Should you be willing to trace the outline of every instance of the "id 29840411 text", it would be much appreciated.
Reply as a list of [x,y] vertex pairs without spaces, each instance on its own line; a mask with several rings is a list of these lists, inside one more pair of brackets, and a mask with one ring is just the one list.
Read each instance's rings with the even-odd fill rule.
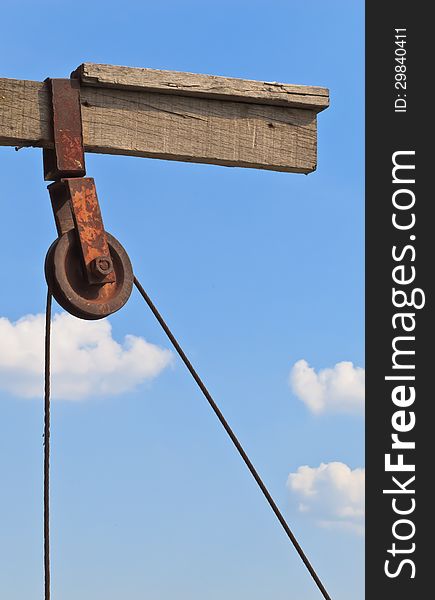
[[406,113],[407,109],[407,43],[407,36],[406,29],[402,28],[400,29],[395,29],[394,42],[394,87],[395,91],[394,96],[394,111],[397,113]]

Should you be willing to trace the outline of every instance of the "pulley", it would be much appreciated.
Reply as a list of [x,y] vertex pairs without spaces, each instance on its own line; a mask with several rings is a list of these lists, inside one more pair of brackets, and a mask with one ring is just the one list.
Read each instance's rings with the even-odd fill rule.
[[133,273],[129,257],[118,240],[106,232],[107,239],[114,272],[116,276],[116,281],[99,284],[89,284],[84,274],[77,242],[77,237],[74,230],[70,230],[54,241],[47,253],[45,263],[45,274],[47,282],[55,299],[62,308],[73,315],[82,319],[93,320],[103,318],[119,310],[127,301],[132,291]]
[[80,99],[78,82],[72,79],[50,79],[52,97],[54,150],[44,150],[44,180],[55,180],[48,187],[58,235],[48,251],[45,262],[45,277],[55,299],[66,311],[77,317],[90,320],[101,319],[119,310],[127,301],[131,293],[134,279],[132,268],[128,255],[120,243],[104,230],[94,179],[85,176],[85,168],[81,121]]

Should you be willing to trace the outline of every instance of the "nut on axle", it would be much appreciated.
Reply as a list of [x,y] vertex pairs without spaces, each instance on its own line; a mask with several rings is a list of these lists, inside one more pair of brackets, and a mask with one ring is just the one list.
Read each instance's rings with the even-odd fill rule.
[[95,276],[103,278],[113,271],[113,264],[112,260],[110,256],[99,256],[94,259],[91,264],[91,269]]

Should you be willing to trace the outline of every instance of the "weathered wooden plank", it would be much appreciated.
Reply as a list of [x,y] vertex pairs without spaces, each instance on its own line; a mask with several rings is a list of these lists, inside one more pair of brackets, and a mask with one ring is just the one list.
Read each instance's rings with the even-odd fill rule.
[[49,147],[51,142],[50,110],[48,90],[43,83],[23,80],[5,79],[0,79],[0,145],[8,145],[19,146],[23,145]]
[[89,63],[83,63],[75,72],[75,76],[79,77],[84,85],[141,91],[164,93],[252,103],[305,108],[319,112],[329,106],[329,90],[325,88],[241,79],[182,72],[157,70],[145,68],[137,68]]
[[284,108],[143,92],[132,92],[98,88],[84,88],[83,95],[85,102],[83,114],[85,144],[90,151],[153,157],[234,166],[306,172],[312,171],[316,164],[316,120],[314,111]]
[[[306,173],[313,171],[316,166],[316,111],[310,110],[150,92],[83,86],[81,95],[85,151],[112,154],[119,154],[223,165]],[[45,84],[39,82],[5,79],[0,79],[0,145],[52,147],[52,140],[48,90]]]

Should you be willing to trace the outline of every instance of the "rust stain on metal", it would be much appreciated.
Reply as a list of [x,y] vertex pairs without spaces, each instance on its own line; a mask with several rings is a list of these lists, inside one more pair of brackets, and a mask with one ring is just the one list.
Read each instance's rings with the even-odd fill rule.
[[[68,190],[73,218],[78,234],[86,272],[86,276],[90,284],[114,283],[116,279],[99,205],[95,185],[93,178],[68,178],[62,180]],[[101,261],[103,268],[96,266]]]

